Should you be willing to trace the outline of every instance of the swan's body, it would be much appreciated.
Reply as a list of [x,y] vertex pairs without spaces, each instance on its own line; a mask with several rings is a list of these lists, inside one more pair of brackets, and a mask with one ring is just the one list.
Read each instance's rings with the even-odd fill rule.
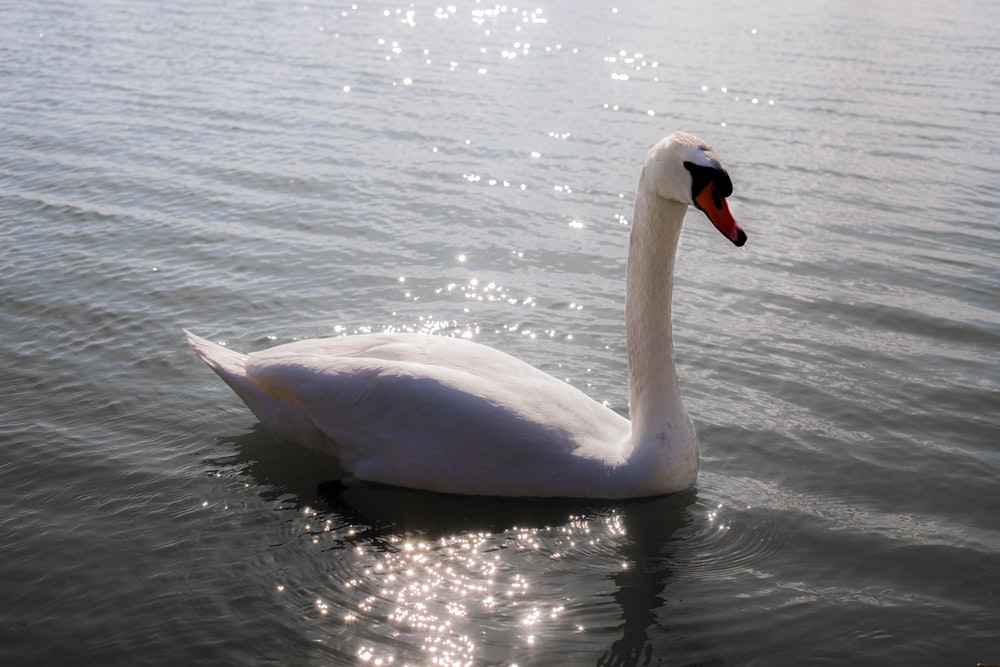
[[674,365],[670,313],[674,256],[686,207],[694,203],[738,246],[747,239],[724,204],[733,187],[712,149],[693,136],[677,133],[654,146],[645,162],[637,190],[627,269],[626,320],[631,399],[631,422],[566,383],[493,348],[455,338],[409,334],[373,334],[301,341],[243,355],[187,333],[189,344],[241,398],[275,437],[334,455],[357,479],[439,492],[504,496],[552,496],[618,498],[650,496],[684,490],[695,485],[698,467],[697,438],[680,398]]

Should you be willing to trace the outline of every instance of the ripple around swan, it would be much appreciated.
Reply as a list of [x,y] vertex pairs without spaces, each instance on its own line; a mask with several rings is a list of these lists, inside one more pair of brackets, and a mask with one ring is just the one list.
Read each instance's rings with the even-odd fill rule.
[[297,615],[298,633],[326,646],[339,646],[341,658],[427,662],[436,658],[492,664],[530,660],[532,655],[569,655],[592,662],[593,642],[609,643],[622,636],[621,615],[627,613],[629,627],[645,628],[661,599],[648,585],[661,590],[672,574],[662,568],[662,550],[672,550],[662,531],[677,532],[693,520],[689,510],[696,499],[690,495],[626,503],[463,498],[370,485],[314,484],[328,477],[315,467],[324,459],[294,448],[277,457],[266,433],[252,432],[234,439],[233,457],[207,462],[216,476],[249,482],[266,496],[283,517],[276,545],[283,566],[273,574],[274,599]]
[[[301,554],[302,571],[286,570],[275,587],[296,608],[307,610],[315,632],[343,633],[357,658],[462,664],[508,658],[512,651],[530,651],[587,631],[589,602],[595,597],[610,596],[616,587],[606,571],[609,561],[627,569],[619,550],[623,539],[622,514],[602,506],[471,498],[463,499],[375,486],[325,488],[318,507],[298,507],[288,547]],[[327,574],[317,579],[313,567]]]
[[[346,486],[336,483],[322,484],[318,494],[300,497],[283,495],[287,517],[282,547],[287,565],[275,578],[275,595],[304,619],[303,633],[363,660],[470,661],[492,664],[543,651],[547,655],[592,656],[594,641],[607,645],[603,660],[628,659],[656,644],[657,619],[679,605],[696,620],[711,612],[686,599],[694,586],[703,591],[729,587],[732,581],[771,577],[766,562],[783,544],[775,515],[755,510],[762,489],[709,475],[703,489],[693,494],[621,503],[542,503],[505,499],[459,498],[371,485]],[[267,465],[271,478],[262,489],[281,481]],[[264,481],[252,468],[238,468]]]
[[787,539],[780,521],[773,513],[760,511],[753,496],[734,488],[732,480],[702,472],[697,503],[691,507],[692,520],[689,525],[675,534],[667,559],[677,575],[709,582],[722,582],[751,577],[763,577],[768,568],[767,561],[780,550]]

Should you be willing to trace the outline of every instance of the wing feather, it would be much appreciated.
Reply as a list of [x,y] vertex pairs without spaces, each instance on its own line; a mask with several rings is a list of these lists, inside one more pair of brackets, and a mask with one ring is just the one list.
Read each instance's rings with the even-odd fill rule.
[[504,353],[464,340],[418,336],[374,335],[298,342],[250,354],[245,365],[248,378],[266,392],[293,400],[330,442],[345,467],[362,479],[458,492],[488,487],[488,481],[537,470],[556,475],[567,460],[612,459],[628,432],[628,421],[586,397],[574,388]]

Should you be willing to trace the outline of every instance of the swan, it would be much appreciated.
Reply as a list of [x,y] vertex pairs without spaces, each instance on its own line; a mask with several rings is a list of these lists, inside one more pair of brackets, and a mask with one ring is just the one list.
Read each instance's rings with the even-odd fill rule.
[[655,144],[645,159],[637,185],[626,272],[626,339],[630,388],[630,421],[574,387],[498,350],[464,339],[420,334],[378,333],[299,341],[244,355],[185,331],[188,344],[237,394],[275,438],[334,455],[344,471],[358,480],[450,494],[618,499],[653,496],[687,490],[696,484],[699,463],[696,434],[681,400],[674,361],[671,318],[673,270],[682,221],[689,205],[697,207],[734,245],[743,246],[747,237],[730,212],[725,198],[732,194],[732,181],[718,157],[704,141],[679,131]]

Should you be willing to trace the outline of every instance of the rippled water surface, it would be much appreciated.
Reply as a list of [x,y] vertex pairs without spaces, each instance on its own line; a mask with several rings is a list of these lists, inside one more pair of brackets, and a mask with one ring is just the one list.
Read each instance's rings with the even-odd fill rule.
[[[997,2],[539,2],[529,5],[257,2],[7,2],[0,25],[0,270],[2,331],[0,441],[0,664],[565,665],[1000,664],[1000,58]],[[689,216],[677,268],[674,315],[681,391],[701,437],[702,473],[692,493],[635,502],[539,502],[457,498],[370,486],[342,486],[333,461],[275,441],[182,342],[182,326],[245,351],[301,338],[390,329],[466,336],[517,355],[627,412],[623,317],[624,264],[635,178],[648,146],[677,128],[702,136],[727,160],[736,187],[731,206],[751,239],[737,250],[695,213]]]

